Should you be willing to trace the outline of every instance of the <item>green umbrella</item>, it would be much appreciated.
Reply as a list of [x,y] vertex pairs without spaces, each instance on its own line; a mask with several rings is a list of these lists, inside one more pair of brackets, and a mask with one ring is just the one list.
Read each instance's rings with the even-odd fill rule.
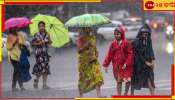
[[54,47],[57,47],[58,48],[64,45],[69,42],[69,39],[68,30],[60,20],[55,17],[41,14],[36,15],[32,20],[31,19],[32,23],[29,27],[30,27],[30,31],[32,36],[38,32],[39,31],[38,28],[38,24],[40,21],[44,21],[46,24],[46,30],[48,33],[52,41],[52,44],[50,44]]
[[110,20],[106,17],[102,15],[98,14],[82,14],[84,15],[77,16],[72,18],[66,22],[65,26],[70,27],[89,27],[101,25],[110,23]]

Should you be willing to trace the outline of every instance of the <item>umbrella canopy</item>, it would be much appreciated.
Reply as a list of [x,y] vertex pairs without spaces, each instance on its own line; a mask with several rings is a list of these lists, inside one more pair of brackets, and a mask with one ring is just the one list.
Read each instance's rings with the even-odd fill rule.
[[52,40],[52,44],[50,44],[54,47],[57,47],[58,48],[64,45],[69,42],[69,39],[68,30],[60,20],[55,17],[41,14],[36,15],[32,20],[31,19],[32,23],[29,27],[30,27],[30,32],[32,36],[38,32],[39,32],[38,27],[38,23],[41,21],[45,22],[46,26],[45,25],[46,29],[46,30],[50,36],[51,40]]
[[21,28],[26,26],[30,24],[31,24],[31,22],[28,18],[24,17],[18,17],[14,18],[11,18],[5,21],[5,26],[4,30],[9,30],[11,28],[18,27],[16,28]]
[[89,27],[101,25],[110,23],[110,20],[106,17],[102,15],[98,14],[82,14],[84,15],[77,16],[72,18],[66,22],[65,26],[70,27]]

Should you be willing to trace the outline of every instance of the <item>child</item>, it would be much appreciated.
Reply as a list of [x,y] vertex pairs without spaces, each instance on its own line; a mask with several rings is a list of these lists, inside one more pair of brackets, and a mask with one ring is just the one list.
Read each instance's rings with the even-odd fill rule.
[[27,34],[19,29],[18,31],[19,37],[19,41],[20,45],[19,46],[21,51],[20,60],[20,66],[21,64],[20,69],[20,80],[23,82],[28,82],[31,78],[30,71],[29,73],[30,68],[30,64],[28,58],[30,55],[30,47],[27,43],[27,41],[26,43],[27,37],[24,35]]
[[132,72],[133,55],[133,54],[130,43],[125,39],[125,32],[124,27],[119,27],[114,30],[114,32],[115,40],[112,41],[110,45],[109,50],[105,59],[103,63],[104,68],[106,73],[108,72],[108,67],[111,61],[112,61],[113,66],[113,70],[114,78],[116,79],[117,83],[117,91],[118,95],[121,95],[122,86],[122,82],[126,83],[124,96],[128,94],[129,87],[130,89],[130,84]]
[[20,71],[21,69],[21,81],[24,82],[28,82],[31,78],[30,71],[29,73],[30,66],[30,62],[29,64],[28,57],[30,56],[30,52],[26,45],[21,45],[20,47],[21,51],[20,62],[21,66]]

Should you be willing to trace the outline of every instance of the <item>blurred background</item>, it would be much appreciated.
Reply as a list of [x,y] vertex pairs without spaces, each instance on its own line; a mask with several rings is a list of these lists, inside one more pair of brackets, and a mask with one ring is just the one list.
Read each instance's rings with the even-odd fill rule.
[[[5,19],[13,17],[22,17],[24,16],[30,18],[30,19],[39,13],[49,15],[55,16],[59,19],[64,23],[72,17],[87,13],[101,14],[109,18],[112,23],[104,25],[98,27],[94,27],[97,40],[97,45],[99,53],[99,60],[102,65],[103,60],[108,49],[110,41],[114,38],[113,33],[115,28],[121,25],[125,26],[126,30],[126,38],[131,41],[135,39],[139,29],[143,24],[147,23],[151,27],[152,31],[152,37],[153,47],[156,59],[155,75],[156,91],[156,95],[171,95],[171,65],[173,62],[173,50],[174,52],[173,43],[174,32],[173,27],[173,12],[169,11],[143,11],[142,6],[142,0],[135,0],[131,1],[127,0],[122,2],[106,3],[66,3],[62,5],[5,5]],[[78,34],[75,28],[70,28],[69,30],[70,42],[61,48],[50,48],[49,51],[52,57],[50,62],[51,68],[51,73],[52,73],[49,77],[49,84],[52,89],[42,91],[33,89],[33,80],[25,84],[27,90],[20,92],[20,91],[15,93],[11,92],[11,80],[13,69],[11,65],[7,59],[6,41],[7,33],[3,33],[3,41],[2,39],[3,47],[3,88],[4,97],[38,97],[42,98],[46,97],[61,98],[72,98],[78,96],[78,75],[77,58],[75,42],[76,42]],[[105,83],[102,88],[102,94],[109,97],[112,95],[116,94],[116,83],[113,77],[112,71],[112,67],[110,64],[110,71],[107,75],[104,71],[101,65],[101,70],[103,73]],[[23,29],[24,32],[26,32],[26,37],[28,37],[28,42],[29,46],[32,38],[30,35],[29,27]],[[140,91],[136,91],[136,95],[148,95],[149,93],[148,89],[144,89]],[[31,68],[32,71],[35,60],[33,54],[30,58]],[[85,97],[95,97],[95,91],[86,94]]]

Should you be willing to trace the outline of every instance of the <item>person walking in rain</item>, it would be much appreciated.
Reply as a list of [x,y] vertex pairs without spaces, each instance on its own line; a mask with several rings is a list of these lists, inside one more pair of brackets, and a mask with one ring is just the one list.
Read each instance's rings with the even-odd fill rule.
[[7,38],[7,42],[6,44],[8,52],[9,57],[9,61],[10,61],[14,69],[13,71],[12,86],[12,91],[18,91],[17,87],[16,86],[18,81],[19,87],[22,89],[20,90],[25,90],[24,86],[23,85],[23,81],[21,77],[22,73],[21,75],[21,69],[22,67],[20,62],[21,56],[21,50],[20,46],[24,44],[24,42],[22,38],[23,37],[22,35],[18,33],[18,31],[16,27],[13,28],[12,27],[9,31],[9,34]]
[[100,65],[98,59],[98,52],[96,46],[96,39],[95,35],[91,33],[91,29],[89,28],[84,28],[80,31],[77,43],[78,53],[78,64],[79,78],[78,85],[80,96],[81,97],[83,97],[83,94],[88,92],[94,89],[96,89],[97,95],[97,97],[102,97],[101,94],[101,87],[103,84],[103,78],[102,74],[100,70]]
[[36,64],[34,66],[32,74],[36,75],[36,79],[34,79],[34,88],[36,88],[37,90],[38,86],[39,79],[42,75],[43,81],[43,89],[48,89],[51,87],[48,87],[47,82],[48,75],[50,74],[50,67],[49,63],[50,55],[48,53],[48,47],[50,43],[51,45],[51,41],[49,36],[47,32],[46,31],[45,26],[45,22],[41,21],[38,24],[39,32],[35,34],[35,35],[32,41],[32,44],[34,48],[36,60]]
[[138,33],[137,38],[132,44],[133,46],[135,56],[134,57],[134,62],[133,69],[134,67],[133,75],[131,83],[131,95],[134,95],[134,90],[140,90],[142,88],[149,88],[151,96],[152,95],[154,95],[155,84],[154,83],[154,59],[155,61],[154,52],[152,46],[151,33],[151,29],[147,27],[149,26],[144,26],[142,27],[141,27]]
[[22,39],[23,43],[23,44],[20,45],[21,55],[20,56],[20,60],[21,68],[20,66],[21,74],[21,81],[23,82],[27,82],[31,79],[31,75],[29,71],[30,69],[30,64],[28,58],[30,55],[30,45],[26,42],[27,36],[26,38],[26,33],[22,31],[19,29],[18,31],[18,35],[19,33],[21,35],[23,40]]
[[114,31],[114,34],[115,38],[111,43],[107,54],[103,63],[103,65],[106,73],[107,71],[108,73],[108,68],[111,61],[112,61],[113,67],[113,74],[115,79],[117,83],[117,94],[120,95],[122,94],[122,82],[125,82],[125,90],[124,95],[128,95],[129,87],[130,89],[130,84],[132,73],[133,54],[132,47],[131,49],[131,44],[125,38],[125,31],[124,27],[120,26],[121,27],[117,27]]

